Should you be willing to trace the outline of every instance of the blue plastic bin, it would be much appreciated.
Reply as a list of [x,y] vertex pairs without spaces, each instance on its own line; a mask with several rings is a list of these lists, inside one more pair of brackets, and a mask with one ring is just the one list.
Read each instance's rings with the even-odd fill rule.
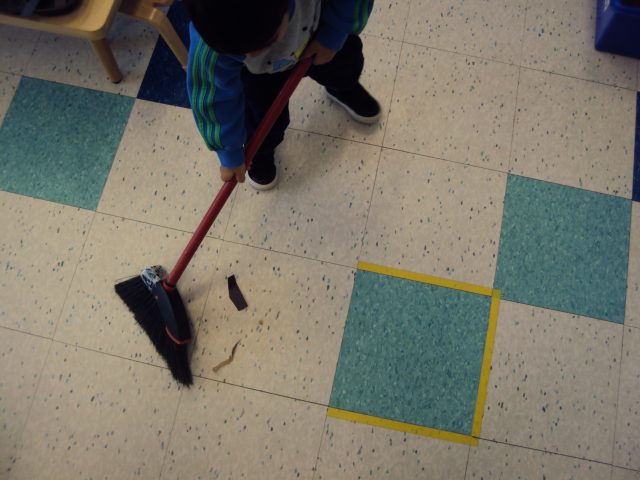
[[633,57],[640,58],[640,7],[636,6],[637,1],[614,0],[598,0],[598,6],[596,24],[595,46],[597,50]]

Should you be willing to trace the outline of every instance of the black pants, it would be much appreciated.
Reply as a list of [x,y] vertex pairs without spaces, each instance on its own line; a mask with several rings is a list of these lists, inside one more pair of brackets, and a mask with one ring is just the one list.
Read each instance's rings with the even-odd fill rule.
[[[362,41],[356,35],[350,35],[342,48],[329,63],[322,65],[311,65],[307,75],[321,85],[332,91],[338,92],[348,90],[357,84],[364,65],[364,59],[362,51]],[[242,73],[242,79],[244,86],[246,110],[245,120],[248,138],[252,136],[254,132],[289,76],[291,71],[269,74],[252,75],[245,67]],[[290,121],[288,103],[268,135],[254,159],[252,170],[260,170],[261,163],[270,161],[276,148],[284,138],[284,133]]]

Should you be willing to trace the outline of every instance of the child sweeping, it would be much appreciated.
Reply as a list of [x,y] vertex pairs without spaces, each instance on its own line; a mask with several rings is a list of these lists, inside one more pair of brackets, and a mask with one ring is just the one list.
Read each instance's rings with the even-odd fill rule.
[[[344,108],[355,120],[367,124],[375,123],[379,118],[381,109],[378,103],[359,82],[364,63],[361,39],[357,36],[365,28],[374,0],[182,0],[191,20],[187,87],[195,120],[208,148],[217,152],[221,165],[221,177],[224,182],[234,178],[239,182],[245,181],[244,147],[289,76],[291,68],[302,58],[313,57],[313,63],[307,75],[326,88],[329,97]],[[276,147],[282,142],[289,120],[289,110],[285,108],[253,159],[248,175],[248,183],[258,190],[269,190],[276,185],[278,178],[274,155]]]

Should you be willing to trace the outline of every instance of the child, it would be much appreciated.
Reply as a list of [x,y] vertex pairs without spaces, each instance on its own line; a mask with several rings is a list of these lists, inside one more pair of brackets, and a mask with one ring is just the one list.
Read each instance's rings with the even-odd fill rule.
[[[300,58],[314,57],[308,75],[326,88],[329,97],[345,108],[356,121],[369,124],[376,122],[380,115],[380,105],[358,82],[364,63],[361,40],[357,36],[366,25],[374,0],[182,0],[191,19],[189,60],[187,82],[189,97],[196,122],[208,148],[217,151],[221,164],[221,179],[228,181],[235,177],[238,182],[245,181],[244,147],[287,79],[290,71]],[[289,122],[288,105],[277,121],[253,160],[248,176],[250,185],[259,190],[268,190],[275,186],[278,178],[273,153],[281,142]]]

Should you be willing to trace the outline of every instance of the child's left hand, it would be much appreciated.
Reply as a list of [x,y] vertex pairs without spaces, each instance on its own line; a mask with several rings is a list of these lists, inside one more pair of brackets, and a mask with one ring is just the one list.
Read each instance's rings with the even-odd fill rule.
[[303,52],[301,58],[313,57],[313,65],[319,65],[326,64],[332,60],[336,54],[336,51],[330,49],[324,46],[316,40],[314,40],[309,44]]

